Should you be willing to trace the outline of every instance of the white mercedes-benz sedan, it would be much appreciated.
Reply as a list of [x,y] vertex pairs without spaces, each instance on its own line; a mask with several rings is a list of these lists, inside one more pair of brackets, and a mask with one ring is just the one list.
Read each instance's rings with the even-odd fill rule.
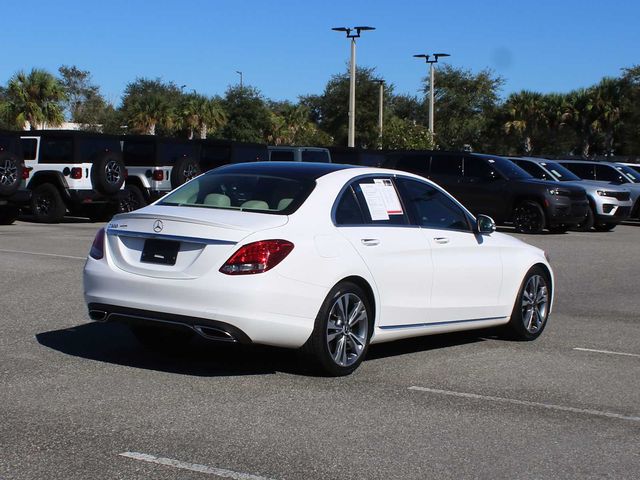
[[186,341],[195,333],[212,340],[300,348],[328,375],[346,375],[355,370],[365,357],[369,344],[416,336],[499,326],[509,337],[533,341],[545,328],[553,300],[553,274],[544,252],[510,236],[495,232],[493,220],[481,215],[476,218],[444,190],[424,178],[399,171],[331,164],[259,162],[224,166],[201,175],[144,209],[116,216],[94,239],[84,270],[84,293],[92,320],[127,322],[140,342],[151,347]]

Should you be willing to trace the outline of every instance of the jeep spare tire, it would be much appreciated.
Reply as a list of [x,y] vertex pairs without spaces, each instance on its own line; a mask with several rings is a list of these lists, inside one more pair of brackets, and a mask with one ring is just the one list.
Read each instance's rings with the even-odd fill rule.
[[23,170],[23,162],[16,156],[7,152],[0,152],[0,196],[9,196],[14,194],[19,188],[22,180]]
[[170,177],[171,183],[171,187],[174,189],[195,177],[201,174],[201,170],[199,164],[196,160],[190,157],[181,157],[176,162],[172,169]]
[[122,186],[125,180],[125,164],[120,156],[112,153],[106,153],[101,155],[93,161],[91,176],[92,185],[95,190],[104,195],[112,195],[118,192]]

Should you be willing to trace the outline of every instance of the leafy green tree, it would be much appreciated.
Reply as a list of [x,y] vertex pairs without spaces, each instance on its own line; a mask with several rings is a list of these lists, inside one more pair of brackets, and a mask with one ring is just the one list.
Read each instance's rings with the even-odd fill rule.
[[382,143],[382,148],[396,150],[430,150],[436,147],[433,137],[427,127],[413,121],[394,116],[389,118],[383,130]]
[[163,134],[171,134],[176,123],[176,115],[182,96],[181,90],[172,82],[165,83],[160,79],[139,78],[126,86],[122,102],[121,111],[130,131],[154,135],[158,133]]
[[568,94],[566,116],[567,124],[572,127],[575,132],[580,145],[580,153],[583,158],[588,158],[591,152],[591,146],[598,131],[599,126],[598,119],[598,113],[595,102],[594,90],[581,88],[573,91]]
[[33,68],[28,74],[22,71],[15,74],[9,81],[6,96],[6,103],[4,108],[12,124],[18,128],[22,128],[28,121],[30,129],[36,129],[48,126],[58,126],[64,121],[63,106],[66,96],[63,88],[59,81],[51,74],[45,70]]
[[267,139],[271,126],[271,115],[266,103],[259,91],[251,86],[230,86],[220,103],[227,116],[227,122],[218,132],[222,138],[239,141],[254,142],[263,142]]
[[[445,64],[437,70],[435,77],[434,93],[435,97],[435,140],[440,148],[449,149],[462,149],[469,145],[476,150],[482,150],[487,144],[487,130],[489,126],[491,117],[496,114],[499,104],[499,92],[503,85],[504,80],[489,70],[483,70],[475,74],[469,70],[457,68]],[[428,96],[429,88],[429,77],[424,79],[424,93]]]
[[624,80],[618,78],[604,77],[598,84],[593,87],[594,101],[594,105],[598,115],[597,122],[597,130],[603,134],[603,145],[605,154],[611,154],[613,151],[615,135],[619,132],[622,126],[622,117],[623,105],[625,102],[625,89]]
[[621,78],[623,83],[624,99],[622,114],[621,142],[622,151],[627,154],[640,154],[640,65],[635,66],[623,69],[623,73]]
[[[332,76],[321,95],[309,95],[301,97],[300,103],[309,107],[311,118],[320,128],[334,138],[337,145],[346,145],[348,136],[349,72]],[[379,86],[374,68],[358,67],[356,73],[356,106],[355,129],[355,142],[357,146],[367,147],[378,146],[378,136]],[[392,97],[393,85],[385,85],[384,104],[389,106]]]
[[310,110],[307,106],[286,101],[284,102],[270,102],[271,118],[271,129],[267,137],[267,141],[272,144],[279,145],[309,145],[324,146],[331,145],[333,140],[329,135],[319,129],[317,125],[310,120]]

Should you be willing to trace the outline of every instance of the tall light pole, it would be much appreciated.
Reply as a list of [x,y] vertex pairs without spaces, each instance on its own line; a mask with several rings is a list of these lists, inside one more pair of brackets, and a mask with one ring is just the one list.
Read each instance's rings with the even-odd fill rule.
[[237,75],[238,73],[240,77],[240,88],[242,91],[243,87],[243,72],[241,71],[236,71]]
[[384,99],[384,85],[385,81],[382,79],[376,79],[375,82],[379,84],[379,104],[378,119],[379,141],[379,148],[382,148],[383,124],[383,117],[384,109],[383,105]]
[[[430,95],[429,122],[429,130],[432,135],[434,134],[434,99],[435,65],[440,57],[449,57],[450,55],[446,53],[436,53],[431,55],[423,54],[417,54],[413,57],[420,58],[424,58],[429,65],[430,75],[430,90],[429,97]],[[434,59],[430,60],[431,56]]]
[[345,27],[336,27],[331,29],[335,31],[345,32],[347,38],[351,40],[350,69],[349,111],[348,140],[348,147],[355,147],[355,94],[356,72],[356,38],[360,37],[362,31],[375,30],[375,27],[363,26],[349,28]]

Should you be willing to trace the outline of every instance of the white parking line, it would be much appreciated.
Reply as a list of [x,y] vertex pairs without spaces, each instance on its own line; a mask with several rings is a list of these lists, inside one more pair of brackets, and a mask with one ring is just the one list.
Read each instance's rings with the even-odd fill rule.
[[640,354],[622,352],[618,352],[605,350],[600,350],[584,348],[576,347],[573,350],[596,353],[624,356],[636,357],[640,357]]
[[87,258],[85,257],[74,256],[46,253],[36,252],[24,251],[4,249],[0,249],[0,253],[13,253],[31,255],[40,256],[44,256],[62,258],[84,260]]
[[266,477],[219,468],[204,465],[185,462],[178,460],[164,457],[160,457],[148,454],[136,452],[125,452],[118,455],[133,459],[186,470],[228,478],[236,480],[272,480]]
[[470,393],[435,389],[417,386],[410,386],[409,390],[419,391],[450,396],[478,400],[498,402],[519,405],[542,408],[553,410],[592,415],[603,417],[634,421],[640,422],[640,416],[632,416],[611,412],[587,409],[551,404],[521,400],[502,397],[488,396]]

